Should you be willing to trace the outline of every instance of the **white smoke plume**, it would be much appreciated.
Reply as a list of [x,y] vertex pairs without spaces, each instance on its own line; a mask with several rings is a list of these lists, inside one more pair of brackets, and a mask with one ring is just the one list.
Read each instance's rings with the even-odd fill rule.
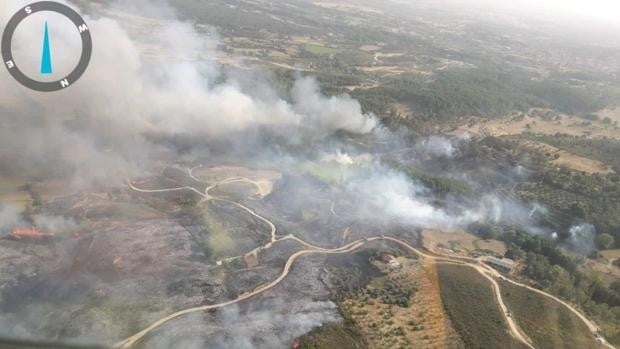
[[[270,125],[289,128],[288,135],[294,135],[297,128],[310,128],[314,136],[323,137],[339,130],[365,134],[376,126],[375,116],[362,114],[360,104],[347,96],[327,97],[322,95],[315,80],[311,78],[300,78],[295,82],[290,102],[273,92],[251,93],[237,81],[228,79],[224,83],[214,84],[224,71],[211,59],[216,54],[217,40],[197,33],[191,23],[176,20],[172,9],[164,5],[149,3],[150,14],[157,18],[124,17],[122,22],[112,16],[94,17],[84,16],[93,37],[94,49],[91,63],[85,75],[73,86],[60,92],[45,94],[27,90],[12,80],[5,69],[0,74],[0,106],[6,125],[0,132],[0,145],[9,154],[19,154],[18,158],[0,158],[3,164],[12,163],[14,170],[54,173],[60,176],[71,174],[77,181],[94,180],[101,183],[110,180],[118,183],[129,175],[143,169],[154,153],[166,150],[146,140],[148,135],[172,136],[187,135],[207,140],[253,129],[261,125]],[[14,11],[25,5],[27,1],[11,0],[1,4],[0,24],[4,24]],[[161,24],[150,27],[148,35],[137,30],[130,31],[133,21],[148,21]],[[60,30],[55,33],[55,42],[70,42],[74,32]],[[37,29],[22,35],[19,40],[37,42],[41,39]],[[131,1],[117,2],[110,13],[127,6],[136,6]]]
[[359,209],[365,210],[366,216],[377,217],[388,220],[397,219],[403,223],[421,227],[438,226],[447,227],[452,226],[452,218],[444,211],[435,207],[429,203],[431,194],[422,185],[414,183],[400,173],[378,167],[375,167],[357,177],[350,180],[346,185],[349,191],[362,197]]
[[420,154],[438,157],[452,158],[458,155],[458,147],[463,143],[469,140],[470,138],[468,134],[464,134],[457,137],[448,138],[448,137],[437,135],[433,135],[423,139],[416,143],[415,150]]
[[586,223],[576,225],[569,227],[569,237],[566,242],[576,251],[584,255],[588,255],[596,251],[595,241],[596,231],[595,227],[592,224]]
[[395,220],[403,224],[426,228],[437,228],[448,230],[459,228],[466,228],[469,224],[479,222],[489,222],[508,225],[516,225],[533,234],[542,234],[546,231],[536,224],[536,216],[530,214],[534,210],[547,212],[543,206],[537,203],[529,205],[519,202],[503,199],[492,193],[485,193],[478,198],[475,203],[464,203],[448,198],[443,205],[437,205],[435,195],[421,183],[413,180],[401,173],[383,167],[377,164],[373,164],[361,170],[359,174],[351,178],[346,185],[346,189],[354,195],[360,195],[359,209],[363,211],[359,216],[383,217],[386,221]]

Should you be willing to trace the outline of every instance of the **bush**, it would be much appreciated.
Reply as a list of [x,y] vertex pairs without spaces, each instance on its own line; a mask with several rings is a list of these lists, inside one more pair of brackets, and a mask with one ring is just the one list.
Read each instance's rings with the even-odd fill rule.
[[615,246],[615,242],[613,237],[610,234],[605,233],[598,235],[596,238],[596,243],[599,249],[609,249],[614,247]]

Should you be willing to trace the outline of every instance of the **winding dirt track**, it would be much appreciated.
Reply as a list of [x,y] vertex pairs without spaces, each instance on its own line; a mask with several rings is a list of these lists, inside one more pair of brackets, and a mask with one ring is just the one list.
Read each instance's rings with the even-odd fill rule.
[[485,266],[490,272],[492,274],[503,279],[504,280],[517,286],[523,287],[531,291],[542,295],[552,299],[563,305],[576,315],[580,319],[584,322],[591,332],[595,334],[600,340],[602,340],[601,344],[607,348],[614,349],[615,347],[609,343],[603,338],[598,335],[599,331],[599,327],[592,321],[587,318],[573,306],[553,295],[525,284],[520,283],[508,278],[504,277],[496,270],[485,265]]
[[392,241],[404,247],[425,258],[436,260],[436,262],[442,263],[459,264],[468,266],[473,268],[485,277],[491,284],[493,288],[496,300],[496,302],[499,306],[503,316],[508,324],[510,331],[514,338],[520,341],[528,347],[534,349],[533,345],[531,345],[531,341],[527,335],[522,332],[511,316],[507,316],[509,312],[508,308],[504,302],[502,297],[499,285],[495,279],[487,274],[488,270],[484,267],[477,263],[471,263],[443,256],[436,256],[429,254],[423,252],[403,241],[392,237],[384,237],[385,240]]
[[290,256],[286,263],[280,276],[266,285],[260,286],[252,291],[241,295],[235,299],[225,302],[216,304],[197,307],[187,309],[174,313],[155,322],[143,330],[120,342],[114,345],[117,348],[130,348],[150,332],[165,323],[175,318],[194,312],[200,312],[224,307],[244,300],[266,291],[276,286],[288,275],[291,267],[297,258],[303,255],[318,253],[338,254],[339,253],[348,253],[357,249],[364,245],[364,242],[356,241],[338,249],[330,250],[302,250],[297,252]]
[[[133,190],[146,193],[154,193],[183,190],[191,190],[203,196],[203,201],[218,200],[232,204],[244,210],[267,224],[270,228],[271,239],[267,244],[258,247],[251,252],[261,251],[272,247],[275,243],[286,240],[294,240],[307,248],[296,252],[290,256],[285,264],[281,273],[277,278],[267,284],[260,286],[249,292],[241,294],[237,298],[221,303],[189,308],[176,312],[158,320],[139,332],[115,344],[114,347],[123,349],[130,348],[151,332],[165,323],[181,316],[191,313],[213,310],[237,303],[262,293],[274,287],[287,277],[294,262],[301,256],[313,254],[340,254],[352,252],[362,247],[368,242],[382,240],[393,242],[415,253],[421,257],[433,260],[440,263],[448,263],[464,265],[474,268],[491,282],[497,302],[508,325],[512,336],[523,343],[529,348],[534,349],[528,337],[521,331],[508,312],[508,308],[503,301],[499,285],[493,277],[499,277],[518,286],[525,287],[530,290],[551,298],[566,306],[580,318],[594,334],[598,332],[598,327],[570,305],[554,296],[545,292],[503,277],[497,271],[478,260],[467,258],[455,258],[447,256],[429,254],[421,251],[403,240],[383,235],[357,240],[340,247],[331,249],[318,246],[308,243],[291,234],[277,239],[277,229],[273,223],[242,204],[210,195],[209,191],[220,184],[240,181],[255,182],[243,177],[232,177],[208,186],[204,193],[195,188],[187,186],[177,188],[148,190],[136,188],[129,180],[129,187]],[[206,183],[193,176],[191,168],[188,173],[191,178],[201,183]],[[610,348],[615,348],[604,341],[604,345]]]

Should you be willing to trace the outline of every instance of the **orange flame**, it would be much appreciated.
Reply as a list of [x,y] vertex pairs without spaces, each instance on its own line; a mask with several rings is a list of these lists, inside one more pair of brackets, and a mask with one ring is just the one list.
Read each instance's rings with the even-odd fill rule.
[[33,227],[30,228],[17,228],[12,231],[11,235],[16,238],[19,239],[40,239],[50,237],[52,237],[52,234],[42,232]]

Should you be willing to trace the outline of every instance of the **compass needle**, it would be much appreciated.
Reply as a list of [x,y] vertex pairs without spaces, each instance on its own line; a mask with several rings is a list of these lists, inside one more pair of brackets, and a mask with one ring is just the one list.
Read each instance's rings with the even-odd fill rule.
[[[58,2],[46,0],[32,3],[22,8],[11,17],[3,31],[0,46],[2,61],[11,76],[20,83],[26,87],[36,91],[45,92],[59,91],[73,85],[85,72],[89,64],[92,52],[92,40],[89,28],[80,14],[68,6]],[[40,68],[40,75],[47,75],[47,81],[40,81],[25,74],[19,68],[19,64],[14,61],[11,41],[16,29],[22,21],[30,16],[40,12],[52,12],[63,16],[73,23],[74,32],[81,40],[82,46],[81,50],[77,64],[73,69],[67,73],[62,71],[59,66],[53,68],[49,26],[46,20],[44,26]],[[55,45],[55,54],[62,52],[64,57],[65,50]],[[49,76],[54,73],[59,76],[55,81],[50,81]],[[57,34],[62,26],[57,26],[53,28]],[[50,22],[51,26],[56,25],[56,22]]]
[[46,21],[45,24],[44,37],[43,44],[43,48],[41,64],[41,74],[52,74],[52,67],[50,47],[49,39],[48,26]]

